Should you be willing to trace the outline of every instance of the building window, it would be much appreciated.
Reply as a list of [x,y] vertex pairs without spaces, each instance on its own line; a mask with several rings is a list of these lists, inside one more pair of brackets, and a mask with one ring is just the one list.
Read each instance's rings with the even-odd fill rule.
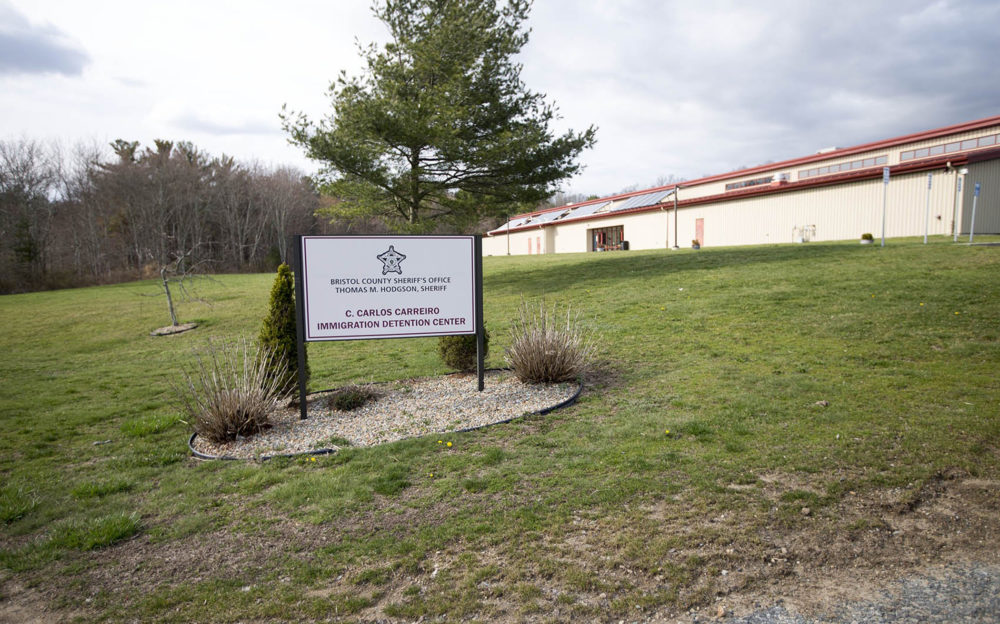
[[987,136],[948,143],[919,149],[902,151],[900,154],[900,162],[904,161],[951,153],[959,151],[992,146],[996,145],[1000,134],[996,134]]
[[757,185],[770,184],[774,179],[774,175],[770,176],[747,180],[726,184],[725,189],[727,192],[733,190]]
[[623,248],[623,226],[611,226],[613,227],[600,228],[588,230],[588,234],[590,239],[590,251],[600,251],[619,250]]
[[870,157],[853,161],[804,170],[798,171],[798,178],[801,179],[860,169],[887,164],[887,155],[875,157]]

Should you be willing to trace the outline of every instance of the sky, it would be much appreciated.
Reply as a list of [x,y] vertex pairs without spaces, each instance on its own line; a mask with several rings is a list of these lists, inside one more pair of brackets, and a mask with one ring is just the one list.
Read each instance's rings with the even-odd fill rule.
[[[519,56],[524,84],[556,104],[562,117],[553,126],[559,132],[597,126],[597,144],[580,156],[584,171],[563,183],[564,193],[607,195],[632,186],[649,187],[671,176],[690,179],[811,154],[824,147],[845,147],[1000,114],[1000,3],[995,0],[767,0],[763,1],[683,0],[535,0],[529,21],[530,40]],[[283,105],[317,120],[333,112],[327,88],[342,70],[356,76],[363,68],[357,45],[387,41],[387,29],[372,15],[370,0],[194,0],[0,0],[0,140],[21,139],[104,145],[120,138],[151,146],[154,139],[187,140],[213,155],[227,154],[245,162],[294,166],[311,173],[319,167],[288,141],[278,117]]]

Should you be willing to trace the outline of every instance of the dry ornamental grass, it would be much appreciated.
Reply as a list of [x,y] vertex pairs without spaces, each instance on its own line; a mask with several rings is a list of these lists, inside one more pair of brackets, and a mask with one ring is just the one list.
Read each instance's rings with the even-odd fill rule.
[[184,382],[176,391],[188,423],[197,434],[217,443],[221,443],[258,433],[269,427],[268,416],[287,395],[287,385],[283,383],[284,374],[273,375],[268,363],[273,357],[272,349],[255,345],[244,338],[220,345],[209,343],[204,352],[196,354],[196,367],[192,372],[183,372]]
[[555,383],[575,380],[584,373],[593,352],[593,344],[580,328],[578,315],[574,316],[569,307],[566,308],[565,322],[560,321],[561,316],[556,305],[547,310],[543,300],[536,308],[524,302],[520,305],[518,319],[513,323],[511,343],[506,352],[507,361],[521,381],[527,383]]

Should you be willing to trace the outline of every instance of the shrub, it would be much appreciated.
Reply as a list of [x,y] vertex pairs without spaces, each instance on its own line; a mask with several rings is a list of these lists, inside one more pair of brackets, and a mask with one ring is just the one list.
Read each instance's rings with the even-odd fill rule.
[[[477,368],[477,338],[475,334],[465,335],[441,336],[438,343],[438,352],[444,363],[449,367],[464,372],[475,372]],[[490,335],[484,327],[484,347],[483,360],[488,356]]]
[[874,239],[873,235],[870,233],[863,233],[861,236],[861,240],[866,240],[873,241]]
[[369,387],[357,385],[353,385],[338,390],[331,395],[330,402],[331,406],[338,411],[352,411],[361,407],[379,397],[378,393]]
[[579,327],[578,320],[567,306],[565,322],[557,319],[557,305],[547,310],[543,300],[536,309],[523,301],[519,310],[519,317],[513,324],[511,331],[511,343],[504,356],[517,377],[524,383],[550,383],[574,380],[586,371],[593,349],[592,344]]
[[[260,346],[269,350],[270,355],[267,361],[266,372],[268,376],[278,378],[279,386],[294,389],[298,383],[298,369],[295,298],[293,274],[287,264],[280,264],[271,291],[268,315],[264,319],[259,338]],[[307,381],[310,374],[308,360],[306,360],[304,375]]]
[[280,369],[273,375],[274,351],[262,345],[257,347],[243,339],[220,347],[211,343],[204,353],[196,354],[197,367],[191,372],[183,371],[184,382],[178,393],[188,424],[198,434],[215,443],[222,443],[261,432],[269,427],[268,415],[286,397],[291,387],[280,382],[288,377]]

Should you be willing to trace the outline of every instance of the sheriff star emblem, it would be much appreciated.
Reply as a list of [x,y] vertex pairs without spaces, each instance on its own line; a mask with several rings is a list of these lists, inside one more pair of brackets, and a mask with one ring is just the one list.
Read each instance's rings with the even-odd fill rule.
[[406,256],[396,251],[392,245],[390,245],[388,250],[376,256],[383,264],[382,271],[382,275],[392,272],[393,273],[402,274],[400,264],[406,257]]

